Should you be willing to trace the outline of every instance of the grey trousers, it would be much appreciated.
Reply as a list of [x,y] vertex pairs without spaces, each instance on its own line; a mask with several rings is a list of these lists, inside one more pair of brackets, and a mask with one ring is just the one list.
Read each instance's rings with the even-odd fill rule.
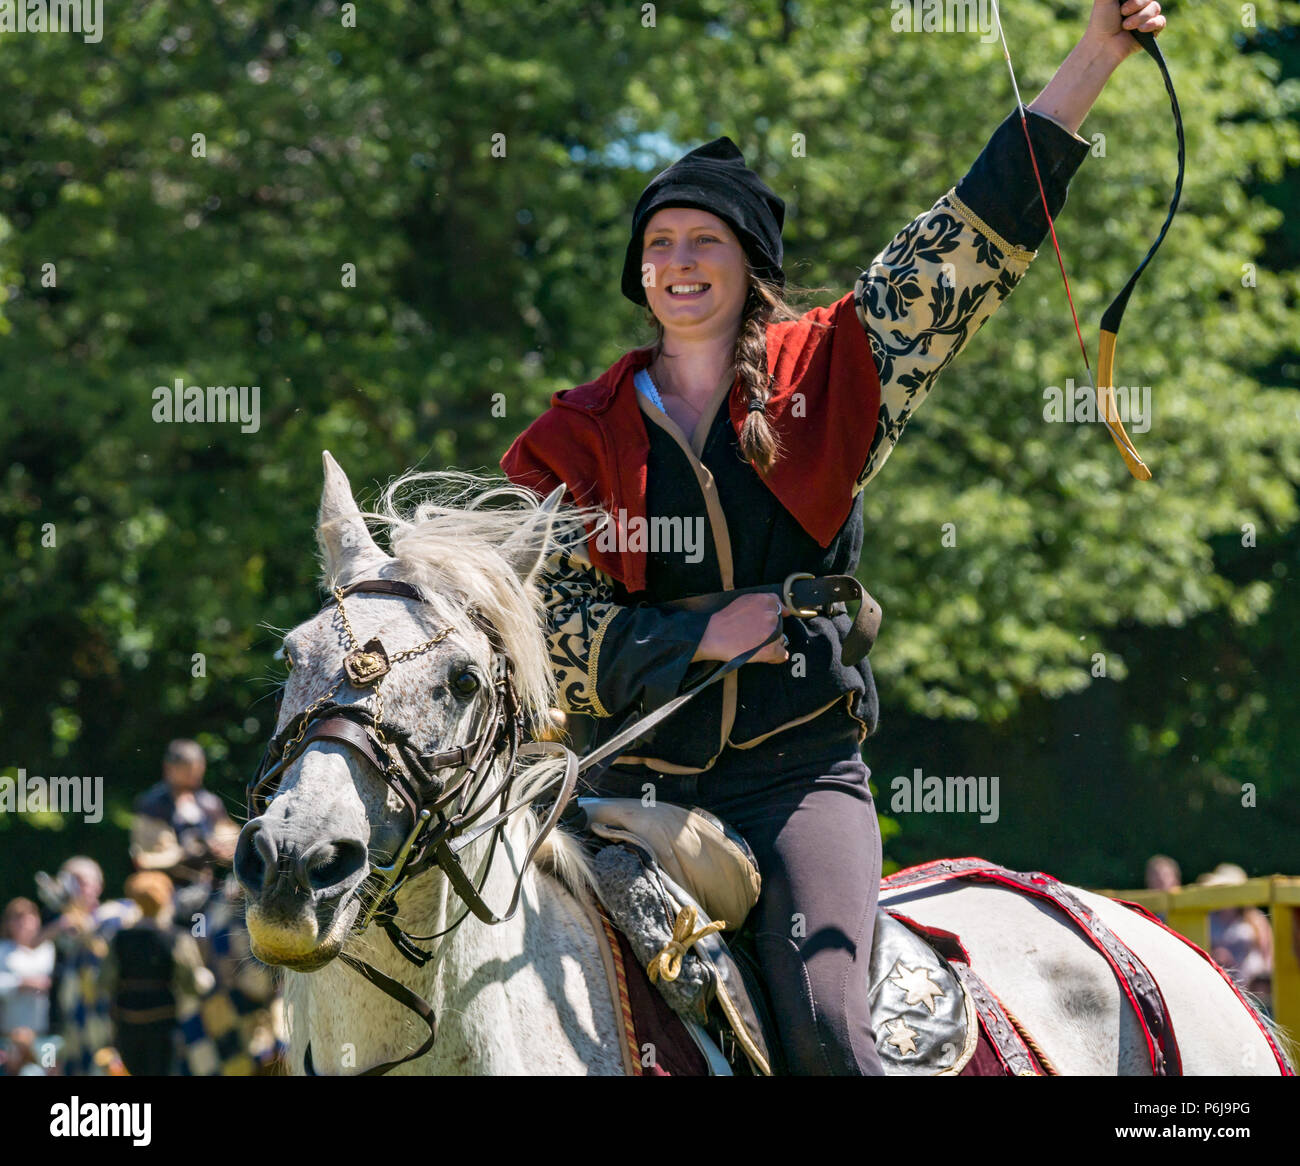
[[698,775],[663,775],[640,766],[613,766],[598,780],[596,791],[610,796],[642,797],[644,784],[652,784],[656,799],[709,810],[740,832],[755,851],[763,885],[751,924],[788,1072],[803,1075],[883,1075],[875,1045],[868,1002],[868,973],[882,862],[878,822],[856,736],[856,722],[834,709],[813,721],[779,734],[751,750],[727,749],[712,769]]

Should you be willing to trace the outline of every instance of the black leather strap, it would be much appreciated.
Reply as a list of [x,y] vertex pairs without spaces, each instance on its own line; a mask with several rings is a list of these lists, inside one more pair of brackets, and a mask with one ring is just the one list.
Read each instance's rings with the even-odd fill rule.
[[343,598],[359,592],[387,594],[423,602],[423,597],[416,587],[405,581],[385,579],[361,579],[343,588],[341,593]]
[[[519,754],[563,753],[567,762],[564,772],[488,821],[478,824],[473,831],[452,840],[445,834],[434,841],[433,850],[439,867],[447,877],[458,896],[480,920],[491,925],[509,920],[517,910],[525,877],[536,854],[557,823],[575,790],[579,766],[573,752],[559,742],[535,741],[521,745]],[[501,828],[512,814],[537,800],[542,793],[558,782],[560,788],[545,818],[539,826],[523,857],[511,897],[504,914],[498,915],[491,910],[473,885],[461,864],[457,852],[488,831]]]
[[[340,952],[337,958],[356,971],[366,980],[391,998],[419,1015],[429,1028],[428,1035],[419,1048],[399,1059],[383,1062],[361,1072],[356,1076],[373,1076],[384,1075],[394,1068],[425,1055],[435,1044],[437,1033],[437,1018],[431,1005],[404,985],[392,979],[363,961],[357,959],[346,952]],[[310,1042],[305,1050],[304,1065],[304,1075],[319,1076],[314,1067]]]
[[[794,608],[829,616],[836,604],[858,602],[852,625],[841,649],[841,659],[846,665],[853,666],[868,655],[873,648],[883,616],[881,608],[855,577],[846,575],[832,575],[813,578],[798,578],[791,583],[789,597]],[[771,593],[785,600],[784,585],[774,583],[696,595],[666,602],[664,606],[697,611],[716,611],[745,594]]]

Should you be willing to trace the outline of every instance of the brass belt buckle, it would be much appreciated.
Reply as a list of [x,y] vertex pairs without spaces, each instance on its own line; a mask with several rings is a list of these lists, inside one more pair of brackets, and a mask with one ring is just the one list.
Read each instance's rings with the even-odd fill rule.
[[813,579],[817,577],[809,572],[791,572],[783,582],[781,595],[786,606],[791,608],[795,616],[804,619],[812,618],[820,614],[818,609],[812,608],[799,608],[795,606],[792,596],[791,589],[794,582],[801,579]]

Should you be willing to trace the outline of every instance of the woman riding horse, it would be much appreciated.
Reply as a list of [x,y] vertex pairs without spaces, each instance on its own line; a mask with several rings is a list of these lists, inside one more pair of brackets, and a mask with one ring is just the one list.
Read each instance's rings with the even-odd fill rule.
[[[867,974],[881,869],[880,834],[860,745],[876,728],[878,701],[860,630],[817,589],[817,579],[856,574],[864,542],[861,491],[882,468],[910,418],[945,369],[1021,280],[1050,226],[1043,201],[1055,217],[1089,145],[1076,131],[1113,70],[1140,46],[1128,31],[1158,33],[1166,24],[1156,0],[1096,0],[1086,32],[1021,122],[1018,111],[1002,122],[962,181],[896,235],[842,299],[799,316],[784,299],[783,204],[724,136],[691,151],[649,183],[636,205],[622,279],[623,295],[647,309],[659,335],[654,343],[628,352],[594,382],[555,394],[549,409],[518,437],[501,462],[510,479],[544,493],[563,482],[573,503],[606,507],[613,523],[555,548],[547,563],[548,646],[570,727],[594,747],[632,718],[656,709],[706,672],[784,631],[742,666],[642,737],[594,782],[596,792],[705,807],[738,829],[756,853],[763,882],[752,928],[788,1071],[803,1074],[880,1075],[869,1007]],[[732,601],[680,606],[682,598],[748,589]]]

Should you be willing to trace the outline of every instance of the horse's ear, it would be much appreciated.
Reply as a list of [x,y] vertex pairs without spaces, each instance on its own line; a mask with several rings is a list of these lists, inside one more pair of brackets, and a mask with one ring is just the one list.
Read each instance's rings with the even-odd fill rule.
[[526,586],[532,585],[546,555],[550,542],[554,521],[567,489],[566,484],[560,483],[539,506],[528,525],[513,534],[501,548],[502,553]]
[[327,449],[323,454],[324,484],[318,517],[317,537],[324,558],[327,577],[342,585],[356,578],[364,567],[389,558],[375,542],[353,497],[348,477]]

